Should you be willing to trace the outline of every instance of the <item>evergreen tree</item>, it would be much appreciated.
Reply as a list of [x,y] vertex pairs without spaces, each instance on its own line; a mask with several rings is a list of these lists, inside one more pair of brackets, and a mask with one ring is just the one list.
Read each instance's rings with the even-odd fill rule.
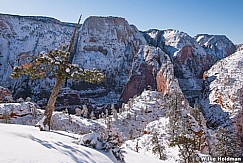
[[241,144],[239,139],[237,138],[236,134],[231,131],[228,130],[230,129],[223,128],[219,128],[216,133],[216,138],[217,142],[213,145],[212,154],[215,156],[235,157],[243,156],[242,155],[242,144]]
[[183,98],[182,95],[176,92],[172,95],[171,94],[171,98],[166,101],[168,101],[167,104],[168,105],[167,108],[166,117],[170,118],[169,119],[169,123],[170,133],[171,136],[170,139],[174,139],[174,136],[180,134],[182,130],[182,124],[183,122],[182,115],[181,111],[184,106],[183,107],[182,102]]
[[158,154],[159,155],[159,159],[161,160],[165,160],[166,158],[166,156],[164,152],[165,151],[165,147],[161,142],[158,137],[158,133],[156,132],[153,133],[152,141],[153,147],[152,146],[152,151],[154,154]]
[[5,109],[3,109],[2,117],[5,121],[5,123],[10,123],[8,122],[12,119],[11,118],[9,111]]
[[131,128],[129,132],[129,139],[132,140],[134,139],[133,133],[134,134],[133,128]]
[[30,96],[29,98],[28,96],[25,101],[28,102],[32,101],[31,100]]
[[79,108],[76,108],[75,111],[75,115],[77,116],[81,116],[82,112],[83,111]]
[[50,130],[51,124],[51,118],[54,110],[54,106],[56,101],[57,96],[66,78],[76,79],[83,80],[87,82],[96,83],[101,83],[104,79],[104,75],[96,70],[84,70],[73,64],[69,63],[70,55],[74,41],[77,28],[78,28],[81,18],[81,16],[76,27],[74,30],[73,35],[68,49],[67,51],[65,45],[59,50],[57,49],[53,51],[49,51],[48,53],[41,52],[36,58],[29,62],[20,66],[14,67],[11,76],[13,78],[17,78],[23,75],[28,75],[32,79],[36,79],[43,78],[49,76],[56,78],[56,82],[51,94],[45,111],[45,115],[42,120],[38,124],[41,130]]
[[125,112],[125,105],[126,104],[122,103],[121,112]]
[[185,100],[183,96],[180,92],[175,92],[167,99],[168,103],[168,109],[166,115],[169,119],[169,129],[170,135],[169,139],[170,143],[170,146],[177,146],[179,149],[180,154],[179,155],[183,162],[194,162],[195,147],[196,145],[195,144],[196,140],[194,132],[192,130],[191,125],[190,118],[187,114],[186,116],[184,111],[186,106],[185,107],[184,100]]

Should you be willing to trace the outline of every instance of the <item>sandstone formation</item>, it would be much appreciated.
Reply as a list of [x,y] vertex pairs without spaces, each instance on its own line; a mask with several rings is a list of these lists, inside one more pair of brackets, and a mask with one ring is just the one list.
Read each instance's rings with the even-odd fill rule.
[[226,127],[233,127],[233,129],[238,135],[241,140],[243,140],[243,129],[242,131],[243,125],[243,104],[242,100],[243,90],[243,79],[242,75],[243,67],[243,51],[241,50],[219,61],[214,65],[205,73],[205,77],[203,93],[202,97],[200,101],[200,106],[201,104],[207,123],[208,127],[214,129],[221,126]]

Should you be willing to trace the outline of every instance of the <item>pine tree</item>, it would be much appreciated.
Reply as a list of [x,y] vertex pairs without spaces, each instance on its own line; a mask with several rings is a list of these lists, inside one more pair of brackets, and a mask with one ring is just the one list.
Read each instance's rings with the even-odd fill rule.
[[180,134],[180,133],[182,130],[182,126],[183,120],[181,111],[184,106],[182,104],[183,97],[179,93],[175,92],[172,96],[171,94],[171,99],[167,102],[168,106],[166,114],[166,118],[167,116],[169,119],[169,126],[171,134],[171,139],[174,139],[174,136]]
[[144,112],[145,114],[148,113],[148,107],[149,106],[145,105]]
[[23,103],[24,101],[24,99],[22,98],[18,98],[16,101],[19,103]]
[[185,107],[184,100],[185,100],[183,96],[180,92],[174,92],[174,94],[172,94],[170,99],[166,99],[170,101],[168,101],[168,109],[166,115],[169,119],[170,137],[169,136],[170,146],[177,146],[179,149],[180,154],[179,155],[183,162],[193,162],[195,157],[194,158],[195,150],[195,143],[196,141],[194,133],[192,132],[191,125],[188,115],[184,115],[183,112],[186,106]]
[[160,141],[158,137],[158,133],[156,132],[153,133],[152,142],[153,146],[152,148],[152,152],[155,154],[159,154],[159,159],[161,160],[165,160],[166,158],[166,156],[164,152],[165,151],[165,147]]
[[132,117],[130,113],[127,113],[127,120],[131,120]]
[[180,154],[179,155],[183,162],[193,163],[194,162],[195,146],[196,139],[195,138],[195,134],[194,136],[191,130],[191,127],[188,119],[183,119],[182,126],[182,130],[180,130],[180,133],[174,136],[172,140],[171,138],[170,146],[177,146],[179,149]]
[[24,75],[28,75],[32,79],[37,79],[46,77],[51,76],[56,78],[56,82],[51,94],[45,111],[45,115],[42,120],[38,124],[41,130],[50,130],[51,124],[51,118],[54,110],[54,106],[56,101],[57,96],[66,78],[83,80],[87,82],[96,83],[101,83],[104,79],[104,75],[100,72],[96,70],[84,70],[73,64],[69,63],[70,55],[74,41],[77,29],[81,19],[81,15],[76,27],[74,30],[73,35],[68,49],[67,51],[64,45],[60,50],[56,49],[53,51],[49,51],[48,53],[42,52],[34,59],[30,62],[22,65],[14,67],[13,71],[11,75],[12,78],[18,78]]
[[124,112],[125,112],[125,105],[126,104],[122,103],[121,111]]
[[32,101],[31,100],[30,96],[29,98],[28,96],[25,101],[28,102]]
[[76,108],[75,111],[75,115],[77,116],[81,116],[82,112],[83,111],[79,108]]
[[133,128],[131,128],[129,132],[129,139],[132,140],[134,139],[133,133],[134,134]]
[[2,115],[2,117],[5,121],[5,123],[9,123],[9,122],[11,118],[10,114],[8,110],[4,109]]
[[217,142],[218,143],[214,144],[214,148],[212,150],[214,156],[218,156],[233,157],[237,157],[242,156],[242,144],[240,144],[240,141],[234,133],[228,129],[224,128],[219,128],[216,133],[216,138]]
[[126,111],[129,111],[132,107],[133,103],[131,98],[130,98],[127,104],[128,104],[128,110]]

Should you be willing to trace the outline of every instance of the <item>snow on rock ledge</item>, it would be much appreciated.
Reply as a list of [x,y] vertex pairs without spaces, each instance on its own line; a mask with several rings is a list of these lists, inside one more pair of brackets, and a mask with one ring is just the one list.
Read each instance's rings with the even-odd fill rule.
[[243,51],[239,51],[219,61],[208,70],[204,75],[205,79],[204,83],[203,98],[201,101],[209,126],[216,125],[216,127],[220,125],[225,126],[229,125],[233,127],[240,137],[243,138],[243,118],[242,114],[243,104],[243,78],[242,74],[243,68]]
[[215,57],[217,61],[218,60],[224,58],[232,54],[236,51],[236,46],[224,35],[215,35],[201,34],[197,34],[199,35],[195,36],[196,41],[200,44],[199,45],[203,47],[208,55],[211,55]]

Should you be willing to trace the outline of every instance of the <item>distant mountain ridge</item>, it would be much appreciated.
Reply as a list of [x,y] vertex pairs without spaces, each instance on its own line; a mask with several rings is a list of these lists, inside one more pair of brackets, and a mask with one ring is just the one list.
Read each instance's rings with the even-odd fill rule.
[[[236,51],[235,45],[225,36],[212,35],[202,34],[192,37],[185,33],[174,29],[162,30],[152,29],[141,33],[134,25],[130,25],[124,18],[112,17],[98,17],[92,16],[85,20],[78,30],[75,49],[73,51],[73,62],[84,68],[91,68],[95,67],[100,69],[106,74],[107,78],[106,82],[101,85],[91,85],[83,82],[69,81],[69,86],[74,89],[83,90],[87,89],[93,91],[97,94],[97,90],[104,90],[100,94],[100,100],[104,101],[117,103],[120,100],[126,101],[131,97],[140,93],[149,86],[156,89],[156,77],[162,62],[164,62],[164,55],[168,54],[174,66],[174,73],[187,99],[192,103],[198,98],[202,87],[202,76],[203,72],[209,69],[216,61],[225,57]],[[26,96],[34,96],[38,99],[43,97],[43,93],[48,95],[48,91],[54,83],[53,79],[48,79],[31,82],[28,78],[24,78],[13,80],[9,78],[13,66],[29,61],[18,55],[25,51],[36,56],[39,52],[51,50],[59,47],[63,44],[68,45],[72,34],[75,23],[64,23],[52,18],[36,16],[21,16],[4,14],[0,14],[0,54],[1,58],[0,65],[0,84],[5,87],[9,88],[13,91],[16,98],[25,91]]]

